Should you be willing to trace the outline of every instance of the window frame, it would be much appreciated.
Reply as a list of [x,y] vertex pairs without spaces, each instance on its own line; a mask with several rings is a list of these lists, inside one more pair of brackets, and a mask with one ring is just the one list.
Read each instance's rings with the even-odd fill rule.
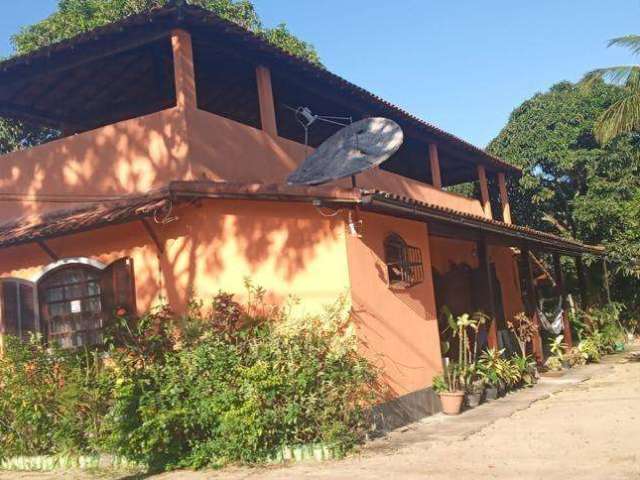
[[[35,332],[42,333],[39,304],[38,291],[38,286],[36,282],[16,277],[2,277],[0,280],[0,310],[4,314],[5,305],[4,304],[4,286],[8,283],[16,283],[16,311],[17,315],[16,324],[16,337],[24,339],[24,335],[22,317],[21,286],[27,286],[33,289],[33,295],[32,299],[33,303],[34,327]],[[0,330],[0,335],[7,333],[3,330],[7,327],[4,324]]]
[[[89,263],[68,261],[55,262],[59,265],[49,265],[36,283],[38,293],[37,298],[37,307],[40,317],[47,320],[46,325],[41,325],[40,331],[47,342],[51,342],[59,337],[74,339],[77,334],[87,335],[93,331],[97,336],[104,327],[104,314],[102,302],[102,279],[103,269]],[[73,329],[69,333],[61,335],[57,333],[51,334],[51,320],[55,317],[61,317],[73,322],[73,315],[83,315],[85,311],[75,313],[71,312],[59,315],[46,314],[44,308],[50,309],[51,305],[71,302],[79,300],[83,301],[87,299],[97,297],[100,303],[99,311],[89,312],[100,317],[100,327],[93,329]],[[64,298],[64,291],[66,287],[72,287],[78,285],[87,285],[94,282],[98,287],[98,293],[91,295],[83,295],[79,298],[69,299]],[[86,277],[80,282],[67,282],[51,285],[46,284],[50,278],[61,273],[67,270],[82,270]],[[63,296],[62,300],[48,301],[43,292],[55,288],[63,288]],[[95,346],[102,342],[88,344],[66,346],[61,343],[61,348],[76,348],[80,346]],[[95,279],[90,279],[85,275],[89,271],[96,273]]]
[[[424,281],[424,268],[421,249],[417,247],[407,244],[403,237],[393,231],[385,237],[383,244],[385,266],[387,267],[387,280],[389,288],[405,289],[416,285]],[[391,249],[395,249],[397,252],[396,258],[391,258]]]

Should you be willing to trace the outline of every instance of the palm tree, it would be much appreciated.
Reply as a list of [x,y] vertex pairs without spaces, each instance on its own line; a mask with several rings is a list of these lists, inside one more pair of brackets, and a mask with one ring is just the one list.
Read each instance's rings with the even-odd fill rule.
[[[619,85],[623,88],[623,97],[604,111],[598,120],[594,129],[595,138],[603,145],[622,133],[640,132],[640,65],[624,65],[599,69],[589,72],[583,80],[587,86],[592,85],[595,81],[604,80]],[[621,46],[630,50],[633,55],[640,56],[640,35],[627,35],[609,41],[608,46]]]

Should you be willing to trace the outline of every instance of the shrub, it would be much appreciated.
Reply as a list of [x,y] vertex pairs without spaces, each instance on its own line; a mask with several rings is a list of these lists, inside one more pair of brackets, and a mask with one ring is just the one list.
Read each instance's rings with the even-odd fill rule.
[[335,353],[331,351],[329,339],[309,334],[287,337],[275,335],[271,326],[265,324],[243,332],[232,342],[223,341],[217,336],[206,336],[193,346],[172,354],[162,363],[154,363],[132,372],[116,384],[114,409],[109,417],[110,445],[114,451],[130,459],[147,464],[153,468],[218,466],[229,462],[251,463],[265,460],[281,446],[322,442],[329,443],[344,451],[354,445],[364,433],[366,409],[371,398],[374,375],[367,362],[353,353]]
[[584,357],[588,362],[599,362],[601,357],[600,349],[596,336],[592,336],[580,341],[578,345],[578,350]]
[[80,351],[72,353],[54,347],[45,349],[40,338],[35,336],[24,343],[13,337],[6,337],[4,351],[0,358],[0,456],[5,458],[16,455],[37,455],[92,452],[96,450],[102,435],[102,420],[109,407],[110,377],[105,373],[101,356],[98,352]]
[[53,346],[47,349],[37,337],[27,344],[8,338],[4,356],[0,357],[0,451],[3,456],[93,453],[113,453],[156,470],[177,467],[219,466],[231,462],[254,463],[270,459],[284,446],[317,443],[330,444],[337,453],[344,453],[362,439],[367,427],[367,413],[377,394],[377,372],[351,346],[351,340],[337,341],[344,334],[344,312],[338,315],[340,301],[326,311],[334,328],[281,328],[280,324],[289,320],[290,313],[281,307],[266,304],[264,291],[250,285],[249,303],[242,305],[229,294],[219,293],[209,305],[196,301],[190,302],[186,315],[178,317],[162,306],[137,319],[119,319],[107,336],[106,351],[63,351]]
[[624,344],[626,340],[626,333],[620,322],[620,316],[623,306],[616,303],[611,303],[599,308],[592,307],[586,311],[579,311],[572,317],[571,321],[578,334],[580,341],[578,348],[586,357],[588,361],[599,361],[601,355],[614,352],[618,345]]

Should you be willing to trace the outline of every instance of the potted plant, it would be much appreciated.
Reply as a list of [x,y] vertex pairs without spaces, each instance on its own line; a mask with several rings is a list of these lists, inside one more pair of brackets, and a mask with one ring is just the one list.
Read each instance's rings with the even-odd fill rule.
[[504,390],[504,384],[501,377],[502,364],[502,360],[501,356],[504,350],[499,350],[495,349],[489,349],[482,353],[478,361],[478,369],[479,375],[483,378],[485,386],[485,399],[489,401],[497,399],[501,391]]
[[433,380],[433,387],[440,399],[442,408],[442,412],[448,415],[458,415],[461,410],[465,394],[461,386],[460,371],[459,367],[454,364],[445,365],[443,375],[436,376]]
[[521,384],[528,387],[532,386],[537,383],[538,375],[536,364],[532,357],[519,355],[512,358],[512,362],[517,369]]
[[465,400],[466,405],[471,408],[478,406],[482,401],[485,389],[485,381],[483,376],[479,370],[479,366],[477,362],[475,362],[467,366],[463,376],[464,380]]
[[554,356],[550,356],[545,362],[544,366],[546,367],[547,371],[542,375],[550,377],[557,377],[562,375],[562,370],[563,370],[561,361],[558,357]]
[[557,335],[549,344],[549,346],[552,357],[556,357],[559,361],[562,368],[569,368],[570,366],[568,361],[565,357],[565,353],[568,347],[563,341],[564,337],[563,335]]
[[466,393],[465,397],[467,406],[471,408],[477,407],[482,401],[485,392],[485,388],[484,379],[480,378],[475,379],[467,383],[466,389]]
[[571,367],[585,365],[588,360],[588,355],[580,351],[579,347],[573,347],[565,354],[565,358]]
[[[485,323],[487,318],[483,313],[479,312],[472,314],[463,314],[455,317],[446,306],[441,311],[446,316],[449,328],[454,338],[458,339],[458,357],[456,367],[461,390],[465,392],[468,406],[476,406],[480,403],[484,388],[484,383],[476,368],[476,358],[478,347],[477,337],[480,327]],[[444,347],[449,350],[450,345],[446,344],[441,346],[444,352]],[[471,335],[473,334],[474,341],[471,343]]]

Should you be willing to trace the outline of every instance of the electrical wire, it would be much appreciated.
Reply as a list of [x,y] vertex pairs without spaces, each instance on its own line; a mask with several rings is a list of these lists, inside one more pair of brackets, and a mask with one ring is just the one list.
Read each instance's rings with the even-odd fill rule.
[[330,217],[334,217],[340,214],[343,210],[343,209],[334,210],[333,212],[329,213],[324,213],[322,210],[323,207],[317,206],[315,206],[316,209],[321,216],[329,218]]
[[125,200],[126,199],[131,198],[132,195],[79,195],[55,194],[46,194],[40,195],[20,193],[14,193],[0,192],[0,202],[8,202],[25,201],[49,203],[69,203],[88,202],[111,201]]

